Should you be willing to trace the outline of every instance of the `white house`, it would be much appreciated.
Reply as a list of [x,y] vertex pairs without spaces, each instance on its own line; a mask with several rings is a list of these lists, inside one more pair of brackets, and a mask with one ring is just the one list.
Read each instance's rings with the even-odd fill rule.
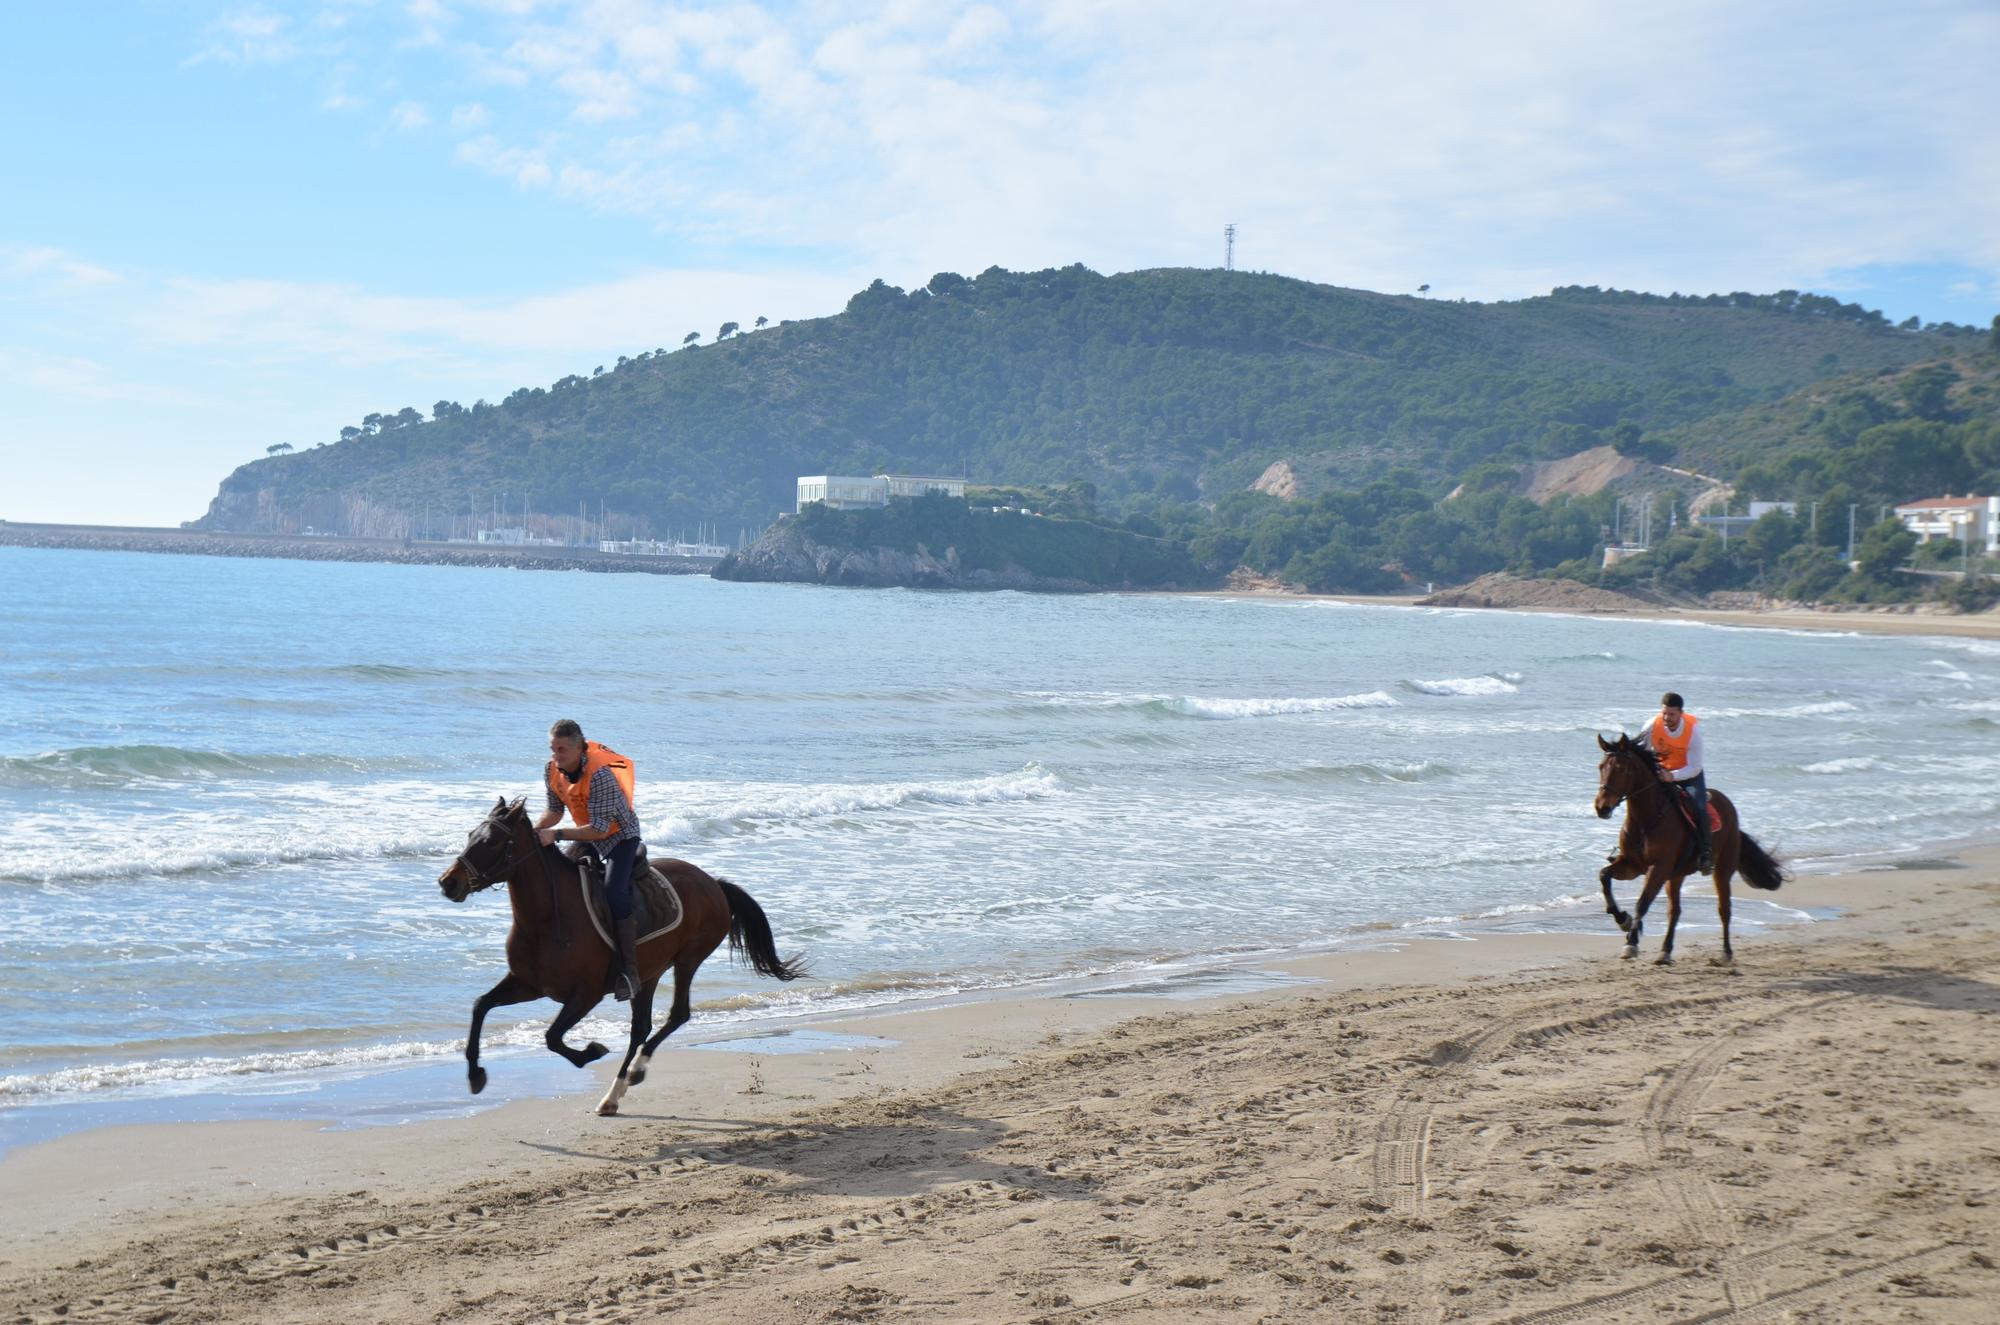
[[1981,548],[1987,556],[2000,555],[2000,496],[1968,496],[1961,497],[1939,497],[1897,506],[1895,512],[1899,520],[1924,543],[1943,537],[1956,542],[1968,541]]
[[809,503],[820,502],[834,509],[860,509],[886,506],[891,497],[914,497],[933,492],[963,498],[967,481],[961,478],[884,474],[871,477],[832,476],[800,476],[797,480],[796,510],[803,510]]

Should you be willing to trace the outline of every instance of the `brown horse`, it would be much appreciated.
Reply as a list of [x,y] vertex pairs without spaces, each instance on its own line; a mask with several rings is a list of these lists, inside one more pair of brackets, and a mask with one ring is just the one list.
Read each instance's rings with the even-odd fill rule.
[[[549,997],[562,1005],[543,1038],[548,1047],[580,1068],[607,1054],[606,1046],[593,1041],[580,1051],[564,1043],[564,1036],[604,998],[615,954],[599,937],[585,909],[577,865],[557,849],[541,846],[522,799],[509,803],[503,798],[469,835],[468,846],[437,880],[442,891],[454,903],[499,882],[508,882],[513,919],[506,945],[508,974],[475,1002],[466,1052],[470,1092],[483,1091],[488,1075],[478,1062],[483,1018],[495,1008]],[[696,970],[726,937],[759,974],[789,981],[804,973],[798,958],[780,959],[765,912],[744,890],[685,861],[656,858],[649,863],[678,893],[684,912],[679,926],[638,946],[639,990],[631,1002],[631,1040],[616,1079],[596,1108],[599,1115],[615,1115],[625,1090],[643,1081],[652,1056],[666,1037],[690,1019],[689,989]],[[667,1023],[650,1039],[652,1002],[658,981],[669,967],[674,972],[674,1000]]]
[[[1692,828],[1674,802],[1681,798],[1663,782],[1661,768],[1653,753],[1623,733],[1615,744],[1597,737],[1603,752],[1594,807],[1599,817],[1607,819],[1621,801],[1627,806],[1617,853],[1599,874],[1608,912],[1627,936],[1623,956],[1629,959],[1637,954],[1644,915],[1663,886],[1668,890],[1670,915],[1658,965],[1671,964],[1675,928],[1680,918],[1682,880],[1693,871]],[[1714,876],[1724,949],[1716,965],[1732,964],[1730,880],[1738,872],[1752,888],[1776,890],[1788,876],[1783,867],[1740,828],[1733,803],[1719,791],[1708,794],[1720,822],[1712,837]],[[1612,879],[1634,879],[1643,873],[1646,879],[1633,916],[1619,909],[1612,892]]]

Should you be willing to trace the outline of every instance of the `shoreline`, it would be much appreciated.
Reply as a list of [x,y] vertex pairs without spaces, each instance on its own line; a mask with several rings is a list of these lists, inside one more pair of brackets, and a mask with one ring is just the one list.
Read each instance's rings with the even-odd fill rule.
[[[1532,1224],[1537,1183],[1462,1146],[1451,1117],[1513,1093],[1464,1099],[1426,1115],[1435,1172],[1413,1189],[1400,1182],[1395,1137],[1384,1142],[1364,1100],[1416,1064],[1416,1085],[1489,1052],[1490,1027],[1541,1018],[1607,1053],[1627,1036],[1594,1037],[1647,998],[1665,1010],[1628,1048],[1642,1066],[1663,1033],[1702,1032],[1673,1009],[1707,999],[1753,1026],[1788,989],[1872,963],[1910,978],[1956,961],[1964,999],[2000,989],[1970,974],[2000,923],[2000,847],[1797,878],[1776,899],[1791,907],[1839,906],[1841,919],[1739,935],[1737,979],[1707,966],[1714,931],[1683,931],[1676,968],[1652,967],[1664,916],[1650,917],[1643,964],[1616,962],[1617,933],[1484,936],[1471,942],[1386,936],[1383,947],[1252,959],[1289,980],[1260,990],[1031,994],[815,1020],[813,1030],[866,1038],[821,1053],[717,1052],[675,1045],[615,1121],[588,1116],[593,1094],[517,1099],[474,1117],[332,1132],[302,1121],[153,1124],[86,1131],[11,1152],[0,1164],[16,1215],[0,1239],[0,1283],[48,1309],[82,1291],[125,1293],[173,1279],[182,1302],[224,1319],[283,1319],[341,1298],[360,1319],[525,1319],[645,1287],[665,1264],[720,1263],[733,1236],[760,1243],[822,1218],[899,1223],[895,1246],[834,1234],[857,1258],[833,1261],[834,1281],[911,1298],[895,1280],[918,1269],[945,1298],[902,1319],[1021,1320],[1128,1292],[1164,1314],[1205,1304],[1232,1320],[1237,1309],[1202,1293],[1219,1286],[1283,1308],[1294,1284],[1242,1264],[1250,1233],[1221,1207],[1268,1210],[1280,1197],[1219,1139],[1183,1154],[1171,1137],[1206,1127],[1208,1079],[1242,1057],[1257,1099],[1299,1101],[1274,1111],[1235,1105],[1226,1131],[1260,1154],[1312,1139],[1299,1184],[1334,1215],[1409,1242],[1447,1242],[1457,1163],[1485,1202]],[[1008,1217],[1032,1213],[1064,1228],[1088,1289],[1032,1286],[1043,1264],[1002,1240],[972,1269],[898,1213],[990,1189]],[[531,1231],[595,1230],[659,1248],[648,1256],[567,1248],[532,1269],[452,1255],[450,1211]],[[1386,1257],[1333,1254],[1356,1306],[1404,1292]],[[1534,1291],[1590,1287],[1573,1272],[1515,1280],[1469,1268],[1506,1305],[1563,1305]],[[785,1258],[751,1257],[724,1279],[798,1306]],[[783,1304],[714,1301],[682,1270],[669,1285],[699,1309],[691,1319],[770,1318]],[[1196,1188],[1133,1208],[1114,1189],[1163,1181],[1211,1159],[1221,1166]],[[1133,1246],[1177,1274],[1132,1273],[1133,1252],[1096,1238],[1151,1213],[1160,1223]],[[2000,1173],[2000,1150],[1991,1116],[1966,1139],[1981,1183]],[[1556,1081],[1595,1062],[1568,1049],[1495,1069],[1556,1072]],[[1337,1090],[1328,1085],[1379,1040],[1383,1057]],[[1711,896],[1691,886],[1687,921],[1714,922]],[[512,1058],[492,1061],[497,1089],[526,1075]],[[1425,1047],[1477,1032],[1466,1059]],[[1898,1008],[1880,1010],[1889,1035],[1912,1038]],[[1435,1205],[1428,1234],[1397,1222]],[[1031,1285],[1024,1294],[995,1293],[998,1274]],[[1029,1141],[1049,1158],[1002,1161]],[[1939,1214],[1935,1201],[1888,1208]],[[429,1227],[439,1246],[403,1231]],[[611,1201],[611,1224],[589,1213]]]
[[[2000,639],[2000,610],[1969,614],[1882,609],[1705,609],[1648,606],[1627,611],[1596,610],[1543,606],[1494,607],[1434,606],[1423,610],[1503,615],[1530,614],[1630,622],[1689,623],[1728,627],[1910,636],[1930,635],[1978,639]],[[1424,608],[1424,596],[1317,594],[1248,588],[1199,591],[1193,595],[1250,601],[1327,602],[1355,606]]]
[[[507,547],[391,539],[305,538],[284,535],[134,527],[47,525],[0,521],[0,545],[51,550],[121,551],[266,559],[707,576],[716,562],[697,558],[638,558],[584,548],[511,550]],[[1706,609],[1646,606],[1629,610],[1595,610],[1542,606],[1438,606],[1439,611],[1521,613],[1649,622],[1679,622],[1745,628],[2000,639],[2000,609],[1972,614],[1897,609]],[[1103,589],[1082,591],[1258,601],[1325,602],[1377,607],[1421,607],[1426,595],[1315,594],[1263,587],[1189,589]],[[975,587],[955,592],[984,592]]]

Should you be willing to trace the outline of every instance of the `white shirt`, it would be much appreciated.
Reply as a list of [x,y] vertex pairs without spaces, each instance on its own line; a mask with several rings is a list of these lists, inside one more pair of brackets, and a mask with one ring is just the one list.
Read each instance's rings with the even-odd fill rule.
[[[1703,773],[1703,727],[1698,721],[1694,725],[1688,745],[1686,763],[1682,768],[1668,772],[1667,776],[1672,781],[1685,782]],[[1654,718],[1650,718],[1641,724],[1638,739],[1640,745],[1650,750]],[[1684,715],[1683,726],[1686,720]]]

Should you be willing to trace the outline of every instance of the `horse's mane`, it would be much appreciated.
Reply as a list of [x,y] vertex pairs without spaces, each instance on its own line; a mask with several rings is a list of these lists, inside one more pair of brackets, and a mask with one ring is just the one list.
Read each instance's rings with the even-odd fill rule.
[[1632,736],[1621,731],[1620,739],[1612,748],[1613,752],[1628,752],[1647,760],[1656,774],[1663,771],[1660,755],[1655,751],[1641,744]]

